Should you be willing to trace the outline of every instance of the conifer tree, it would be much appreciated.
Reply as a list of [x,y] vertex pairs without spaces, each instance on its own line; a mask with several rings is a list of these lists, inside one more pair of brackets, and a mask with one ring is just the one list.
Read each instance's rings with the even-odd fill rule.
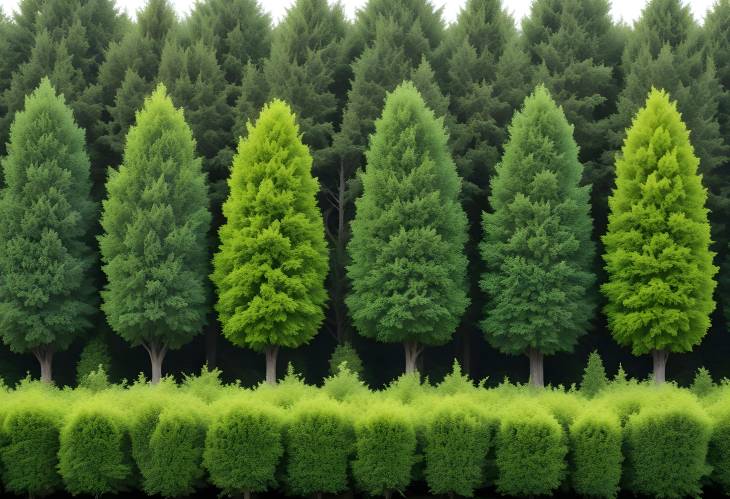
[[601,391],[608,385],[608,381],[602,359],[596,350],[589,355],[587,364],[585,368],[580,386],[581,393],[590,398],[593,397]]
[[482,326],[488,340],[494,347],[507,354],[526,354],[530,361],[530,383],[535,386],[543,386],[543,356],[572,350],[578,338],[586,332],[594,307],[592,287],[596,278],[591,271],[594,249],[591,239],[592,220],[590,215],[589,186],[580,186],[583,169],[578,159],[578,148],[573,138],[572,127],[545,87],[539,85],[512,120],[504,154],[491,181],[490,212],[484,214],[484,237],[480,248],[487,268],[480,283],[488,299]]
[[701,341],[710,324],[709,315],[714,308],[713,293],[717,269],[712,262],[714,254],[710,249],[710,228],[706,206],[707,192],[698,173],[699,161],[689,140],[689,132],[682,120],[675,103],[670,101],[667,92],[652,89],[643,108],[636,115],[616,164],[616,186],[609,200],[610,213],[607,233],[603,238],[608,282],[601,287],[608,300],[605,310],[613,337],[619,344],[630,346],[635,355],[652,353],[654,362],[654,378],[657,383],[664,383],[668,352],[687,352]]
[[347,247],[352,263],[346,268],[353,287],[346,301],[359,334],[384,342],[402,342],[405,349],[405,369],[407,373],[415,371],[417,358],[425,345],[440,345],[450,339],[469,301],[466,292],[466,258],[463,251],[466,238],[466,218],[458,200],[461,183],[450,155],[443,124],[426,105],[414,85],[408,81],[388,95],[381,118],[377,121],[367,154],[367,167],[361,177],[364,192],[356,203],[356,214],[352,224],[352,239]]
[[102,294],[103,302],[102,308],[112,329],[134,346],[141,345],[148,352],[151,363],[153,384],[160,381],[164,357],[168,350],[179,348],[202,330],[208,307],[208,289],[206,275],[209,269],[206,239],[211,216],[208,210],[207,186],[200,159],[196,156],[194,139],[181,110],[174,107],[163,85],[159,85],[153,94],[147,98],[127,136],[123,162],[119,169],[111,171],[107,185],[107,198],[104,202],[101,223],[104,232],[99,238],[104,271],[108,282]]
[[532,3],[530,15],[522,22],[523,42],[532,62],[536,66],[535,81],[544,84],[557,104],[561,106],[569,123],[573,124],[575,140],[579,146],[579,159],[585,165],[584,182],[592,184],[593,214],[601,228],[605,225],[606,211],[606,200],[612,178],[611,169],[606,167],[601,158],[602,153],[610,147],[607,138],[610,115],[615,112],[615,101],[620,87],[618,68],[623,48],[623,41],[610,16],[610,4],[608,0],[537,0]]
[[214,270],[211,277],[218,290],[217,310],[224,334],[232,343],[266,353],[266,382],[276,383],[276,361],[279,347],[297,347],[308,342],[315,336],[324,317],[323,307],[327,298],[324,286],[328,265],[322,218],[316,204],[318,184],[311,174],[312,159],[306,146],[301,142],[299,129],[289,106],[280,100],[274,100],[263,108],[255,125],[250,125],[247,137],[241,141],[233,163],[229,186],[230,195],[222,207],[226,222],[220,229],[220,247],[214,258]]
[[17,113],[11,129],[8,154],[3,161],[5,186],[0,195],[0,283],[0,337],[15,352],[32,352],[40,363],[42,381],[52,382],[52,360],[55,352],[66,349],[76,337],[91,326],[90,318],[94,312],[95,290],[88,272],[96,259],[88,241],[96,210],[90,196],[89,161],[85,151],[84,132],[75,123],[72,113],[62,97],[57,95],[48,79],[44,78],[39,86],[26,101],[25,108]]

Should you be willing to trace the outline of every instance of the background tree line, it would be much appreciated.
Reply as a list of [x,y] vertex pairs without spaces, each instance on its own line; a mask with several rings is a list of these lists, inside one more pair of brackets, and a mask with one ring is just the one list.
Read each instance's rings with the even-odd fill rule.
[[[400,372],[402,363],[399,349],[357,335],[345,298],[350,295],[348,246],[356,199],[361,196],[371,174],[365,169],[368,139],[383,108],[385,96],[404,80],[411,80],[428,108],[442,119],[448,136],[447,146],[463,184],[457,198],[465,216],[467,269],[464,284],[469,299],[452,340],[420,356],[420,370],[437,378],[449,370],[454,355],[474,377],[524,377],[523,360],[503,355],[488,345],[479,327],[486,305],[480,281],[485,269],[478,245],[485,235],[480,214],[496,207],[491,181],[509,138],[508,124],[536,85],[542,84],[573,127],[581,185],[591,185],[592,240],[597,248],[589,263],[596,287],[605,282],[601,237],[606,231],[615,160],[632,120],[652,87],[665,89],[675,101],[690,134],[709,199],[713,246],[723,283],[728,242],[725,226],[730,198],[727,181],[730,74],[726,62],[730,41],[730,2],[719,0],[700,27],[680,0],[651,0],[633,27],[613,23],[607,0],[534,0],[530,15],[518,27],[498,0],[468,1],[455,23],[447,26],[428,0],[370,0],[351,23],[340,8],[323,0],[298,0],[277,27],[254,0],[201,0],[186,19],[178,19],[167,0],[150,0],[134,22],[117,12],[113,0],[23,0],[13,19],[0,18],[0,46],[6,55],[0,63],[0,154],[7,155],[11,122],[44,75],[73,111],[74,120],[85,132],[90,170],[89,199],[98,204],[105,198],[108,173],[134,158],[124,153],[127,136],[146,97],[162,82],[174,107],[181,107],[208,183],[210,222],[201,221],[210,256],[219,245],[218,230],[223,223],[223,202],[229,195],[227,183],[239,136],[248,137],[246,123],[255,120],[264,103],[276,98],[288,102],[311,154],[313,172],[320,185],[317,198],[330,251],[326,287],[329,300],[321,330],[307,346],[282,353],[310,378],[322,378],[335,345],[353,344],[363,360],[366,380],[378,385]],[[251,381],[261,378],[260,360],[220,339],[220,326],[207,296],[205,336],[194,336],[187,346],[170,354],[167,371],[197,371],[203,362],[222,368],[226,376]],[[647,372],[649,365],[615,344],[608,333],[605,316],[597,311],[586,318],[588,333],[576,341],[575,352],[561,354],[546,366],[550,381],[576,381],[588,351],[598,348],[611,368],[620,362],[635,374]],[[94,302],[86,318],[95,334],[76,340],[58,363],[57,380],[71,382],[75,358],[89,359],[112,350],[114,375],[131,377],[145,366],[140,357],[126,349]],[[722,360],[729,349],[721,285],[710,332],[702,345],[670,366],[675,378],[688,379],[699,364],[720,375],[725,374]],[[11,380],[33,367],[27,358],[0,349],[0,372]],[[91,280],[79,288],[87,292],[102,289],[108,281],[98,258],[87,257]],[[93,216],[83,235],[91,246],[109,220]],[[110,177],[124,191],[122,174]],[[190,311],[181,309],[175,320],[182,321]],[[596,292],[598,311],[605,304]]]

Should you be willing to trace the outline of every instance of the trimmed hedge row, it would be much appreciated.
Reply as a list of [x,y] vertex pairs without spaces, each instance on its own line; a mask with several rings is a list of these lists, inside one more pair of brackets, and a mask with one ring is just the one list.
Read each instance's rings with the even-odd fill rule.
[[252,389],[222,385],[216,380],[187,379],[181,386],[167,380],[154,388],[141,382],[93,391],[88,389],[59,390],[27,382],[13,390],[0,390],[0,476],[5,490],[20,495],[41,495],[64,489],[72,494],[98,495],[134,489],[165,497],[184,496],[210,483],[226,494],[249,494],[274,489],[301,496],[341,493],[349,489],[386,497],[423,481],[434,494],[473,496],[477,489],[494,488],[499,494],[518,496],[550,494],[571,489],[584,496],[615,497],[620,489],[654,497],[680,497],[700,494],[702,486],[710,482],[730,493],[730,389],[722,388],[703,400],[677,387],[630,384],[612,386],[590,399],[573,390],[547,389],[542,392],[506,384],[490,390],[452,379],[434,388],[414,378],[402,378],[383,391],[371,392],[347,372],[328,380],[329,389],[310,387],[291,374],[276,387],[262,386]]

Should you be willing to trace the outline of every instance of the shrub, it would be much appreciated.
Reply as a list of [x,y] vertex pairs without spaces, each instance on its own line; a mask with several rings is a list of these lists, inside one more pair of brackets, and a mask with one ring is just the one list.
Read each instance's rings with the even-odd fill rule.
[[727,397],[728,393],[724,393],[725,397],[708,409],[713,422],[713,430],[708,449],[708,462],[712,467],[712,473],[711,477],[714,482],[719,485],[726,494],[730,494],[730,397]]
[[293,410],[286,434],[286,448],[287,454],[286,477],[288,486],[294,494],[303,496],[314,494],[342,492],[348,488],[348,471],[349,459],[354,447],[354,439],[352,419],[337,403],[323,399],[299,403]]
[[165,497],[173,497],[191,494],[204,476],[202,460],[207,424],[206,417],[202,407],[183,399],[187,403],[166,407],[161,413],[149,440],[149,465],[142,469],[144,491],[150,495],[159,494]]
[[61,412],[52,402],[34,398],[33,400],[17,401],[6,409],[2,427],[2,436],[3,444],[0,448],[0,457],[3,481],[7,490],[16,494],[27,494],[29,497],[48,494],[63,485],[57,470]]
[[445,376],[441,383],[436,386],[436,392],[443,395],[454,395],[460,393],[474,393],[476,388],[472,380],[467,375],[463,374],[460,365],[456,359],[453,362],[452,371]]
[[112,361],[108,346],[102,334],[97,334],[86,343],[83,348],[76,366],[76,378],[77,384],[81,385],[89,374],[93,372],[98,372],[100,365],[106,373],[110,372]]
[[529,495],[550,494],[559,486],[565,474],[567,447],[564,432],[557,420],[536,404],[517,403],[503,411],[496,441],[496,462],[499,474],[497,481],[497,489],[501,494],[516,495]]
[[370,392],[363,382],[359,378],[357,374],[349,369],[348,365],[343,365],[337,374],[325,378],[322,390],[325,394],[334,399],[341,401],[359,397],[368,396]]
[[66,422],[60,434],[59,469],[67,491],[74,495],[87,494],[97,496],[108,493],[114,493],[124,489],[131,477],[132,467],[127,430],[120,415],[110,408],[109,400],[99,400],[86,403],[75,409]]
[[329,360],[329,373],[333,376],[340,372],[341,365],[345,362],[347,367],[350,371],[358,376],[358,378],[362,378],[364,371],[362,361],[354,347],[348,342],[337,344]]
[[284,451],[282,442],[283,420],[279,411],[272,407],[248,401],[232,401],[214,406],[212,413],[218,414],[211,423],[206,436],[203,462],[210,475],[211,482],[228,494],[241,493],[248,498],[252,492],[263,492],[276,484],[275,472]]
[[356,440],[356,457],[353,463],[353,475],[361,489],[370,495],[383,494],[389,496],[394,491],[403,492],[411,480],[412,469],[416,461],[416,434],[413,423],[405,409],[395,403],[374,406],[357,421],[355,426]]
[[97,369],[89,372],[78,382],[79,387],[95,392],[102,391],[110,387],[110,384],[107,372],[102,365],[99,365]]
[[696,404],[690,404],[678,397],[671,403],[645,406],[641,411],[629,417],[626,427],[626,457],[629,463],[627,484],[631,490],[638,493],[659,497],[681,497],[701,494],[701,480],[709,471],[706,463],[706,459],[712,423]]
[[690,391],[700,398],[710,394],[716,386],[709,371],[705,367],[700,367],[696,373],[692,384],[690,387]]
[[457,398],[448,398],[439,403],[437,408],[429,415],[424,434],[425,478],[430,490],[434,494],[455,494],[472,497],[475,489],[480,487],[484,480],[484,467],[488,451],[493,440],[494,424],[488,420],[474,407]]
[[224,387],[221,378],[221,371],[216,368],[210,370],[206,364],[202,367],[199,375],[184,375],[181,390],[195,396],[206,403],[210,403],[214,401],[224,393]]
[[608,384],[608,380],[606,376],[605,369],[601,358],[597,351],[593,351],[589,356],[587,364],[585,368],[580,387],[581,393],[590,398],[593,397],[605,388]]
[[622,451],[622,429],[618,417],[604,408],[597,408],[587,410],[577,417],[570,427],[569,435],[573,466],[572,481],[574,489],[579,494],[588,496],[615,497],[618,492],[623,458]]

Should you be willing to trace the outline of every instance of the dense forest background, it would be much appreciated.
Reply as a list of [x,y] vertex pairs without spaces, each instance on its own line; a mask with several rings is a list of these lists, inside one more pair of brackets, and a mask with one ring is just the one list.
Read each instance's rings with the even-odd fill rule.
[[[22,0],[12,20],[0,15],[0,154],[5,156],[9,127],[26,97],[46,75],[72,108],[78,124],[84,128],[91,161],[94,199],[102,200],[107,172],[121,163],[126,133],[145,97],[162,81],[177,107],[183,107],[209,179],[214,228],[222,224],[221,206],[235,146],[264,103],[275,97],[287,101],[296,114],[303,138],[314,158],[314,172],[320,183],[319,205],[325,220],[331,256],[327,318],[315,340],[302,348],[281,350],[280,371],[288,361],[312,383],[327,375],[330,355],[338,343],[351,342],[363,360],[366,382],[378,387],[403,372],[402,344],[381,344],[356,334],[343,299],[348,291],[345,250],[356,197],[361,193],[357,171],[364,167],[364,152],[387,93],[405,79],[411,79],[428,104],[443,119],[450,136],[449,145],[463,182],[462,202],[470,223],[468,252],[471,303],[450,343],[425,349],[419,370],[432,379],[442,379],[456,358],[475,379],[527,381],[527,359],[523,356],[507,356],[488,346],[479,327],[485,301],[478,284],[483,265],[476,249],[481,236],[481,213],[488,209],[488,183],[502,152],[512,115],[539,82],[544,84],[573,125],[584,169],[584,184],[591,184],[598,284],[605,282],[599,238],[606,230],[607,200],[614,183],[614,159],[628,127],[652,86],[668,90],[686,121],[709,195],[715,264],[721,267],[711,330],[692,353],[672,355],[667,377],[688,384],[698,367],[705,366],[717,377],[730,376],[726,303],[730,203],[730,0],[718,0],[700,26],[681,0],[651,0],[634,26],[613,23],[607,0],[534,0],[530,14],[517,26],[498,0],[469,0],[454,24],[447,25],[428,0],[370,0],[351,23],[339,6],[323,0],[298,0],[276,27],[255,0],[200,0],[187,18],[179,20],[168,0],[150,0],[134,21],[121,14],[113,0]],[[167,354],[165,373],[197,372],[205,362],[222,370],[224,379],[251,384],[263,378],[264,356],[232,345],[222,337],[212,306],[208,325],[192,343]],[[610,374],[621,364],[632,377],[645,377],[652,367],[649,357],[636,357],[613,341],[599,307],[589,330],[574,351],[546,358],[545,382],[569,384],[579,380],[589,352],[599,350]],[[94,332],[55,357],[54,378],[58,384],[73,384],[79,355],[90,341],[105,344],[112,354],[112,379],[131,378],[148,369],[148,357],[114,334],[99,311]],[[35,359],[0,346],[0,376],[12,383],[38,368]],[[103,287],[103,272],[96,270],[96,285]],[[211,253],[217,244],[211,236]]]

